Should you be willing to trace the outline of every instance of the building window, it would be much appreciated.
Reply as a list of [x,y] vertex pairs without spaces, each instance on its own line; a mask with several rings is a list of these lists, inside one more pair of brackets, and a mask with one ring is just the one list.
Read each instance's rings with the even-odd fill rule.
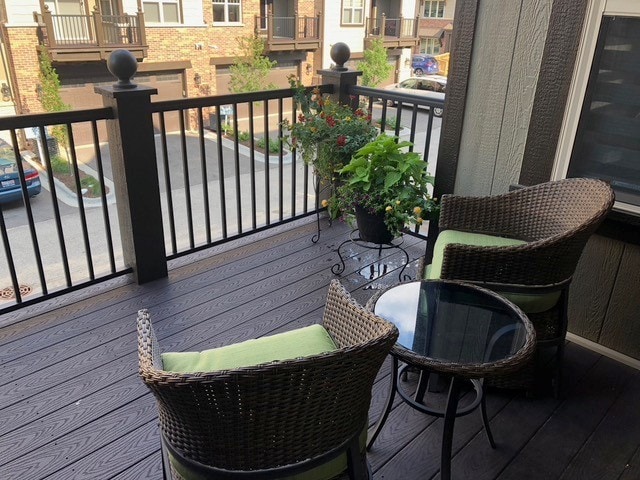
[[424,6],[423,17],[428,18],[443,18],[444,16],[445,4],[445,0],[426,0]]
[[439,38],[422,38],[420,41],[419,53],[426,54],[436,55],[440,53],[441,46]]
[[342,7],[342,16],[341,23],[344,25],[362,25],[364,22],[364,0],[343,0]]
[[566,177],[586,177],[599,178],[610,182],[618,202],[640,207],[640,78],[634,66],[640,65],[640,18],[605,16],[602,20],[585,93]]
[[214,23],[237,23],[241,22],[241,0],[213,0],[213,19]]
[[180,6],[178,0],[158,0],[154,1],[143,1],[143,9],[145,16],[145,22],[152,23],[180,23]]

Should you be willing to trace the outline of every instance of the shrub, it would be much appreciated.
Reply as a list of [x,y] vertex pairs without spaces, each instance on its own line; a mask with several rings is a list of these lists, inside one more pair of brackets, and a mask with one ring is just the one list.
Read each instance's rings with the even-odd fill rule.
[[[269,138],[269,142],[268,151],[270,153],[279,153],[280,149],[280,140],[271,138]],[[267,150],[265,137],[260,137],[256,142],[256,146],[262,149]]]
[[71,166],[69,162],[61,157],[56,155],[56,156],[51,157],[50,162],[51,160],[51,167],[54,174],[67,175],[71,173]]

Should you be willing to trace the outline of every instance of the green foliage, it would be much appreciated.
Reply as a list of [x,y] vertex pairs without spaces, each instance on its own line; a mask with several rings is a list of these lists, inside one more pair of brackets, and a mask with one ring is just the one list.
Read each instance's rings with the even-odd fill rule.
[[240,56],[235,58],[234,63],[230,68],[230,72],[231,76],[229,84],[231,93],[240,93],[261,91],[274,89],[276,87],[271,83],[267,83],[267,75],[278,62],[272,61],[263,55],[265,46],[264,40],[256,36],[237,37],[238,46],[240,51]]
[[[70,111],[71,107],[63,101],[60,95],[60,81],[58,75],[53,66],[47,49],[41,48],[39,55],[39,79],[42,89],[41,103],[45,111],[50,112]],[[51,133],[61,146],[67,149],[68,143],[68,133],[65,125],[60,125],[52,128]]]
[[245,131],[240,131],[238,134],[238,140],[241,142],[248,142],[250,139],[251,138],[249,132]]
[[374,39],[369,48],[364,51],[363,61],[359,62],[357,68],[363,72],[361,81],[363,86],[376,87],[392,73],[393,65],[389,64],[387,56],[387,51],[381,39]]
[[[280,140],[273,138],[269,138],[268,152],[272,154],[275,153],[279,153],[280,149]],[[267,150],[266,145],[266,141],[264,137],[262,137],[256,140],[256,146],[264,150]]]
[[102,191],[101,186],[97,179],[92,176],[88,175],[80,181],[81,187],[87,189],[87,195],[91,197],[96,197],[101,195]]
[[283,121],[283,128],[290,134],[283,139],[287,145],[301,154],[303,159],[314,166],[315,173],[322,180],[333,183],[337,176],[336,172],[349,162],[353,154],[376,136],[377,132],[367,112],[360,108],[354,111],[349,106],[340,104],[322,96],[319,89],[308,90],[297,80],[292,75],[289,80],[294,93],[294,100],[301,112],[298,116],[297,122],[293,123],[287,120]]
[[339,212],[353,214],[356,204],[373,214],[385,213],[385,222],[392,234],[397,235],[409,224],[421,223],[437,210],[436,201],[430,196],[430,188],[433,184],[433,177],[427,173],[427,165],[418,153],[406,151],[413,144],[405,141],[399,142],[397,138],[382,134],[362,148],[354,155],[350,163],[340,170],[341,177],[345,182],[329,201],[329,211],[335,217]]
[[232,125],[230,124],[223,124],[222,127],[223,134],[227,136],[232,137],[234,136],[234,130]]
[[53,173],[61,175],[67,175],[71,173],[71,166],[68,161],[57,155],[51,158],[51,165]]

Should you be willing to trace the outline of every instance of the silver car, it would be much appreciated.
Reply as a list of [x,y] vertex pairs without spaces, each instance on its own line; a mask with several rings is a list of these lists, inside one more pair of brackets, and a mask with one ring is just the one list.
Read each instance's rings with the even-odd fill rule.
[[[384,87],[386,89],[404,93],[421,95],[432,98],[443,99],[446,89],[447,77],[436,75],[428,75],[419,77],[411,77],[400,82]],[[441,117],[443,113],[443,108],[435,107],[433,111],[434,116]],[[392,107],[396,102],[389,100],[388,103]],[[433,95],[435,94],[442,94],[440,95]]]

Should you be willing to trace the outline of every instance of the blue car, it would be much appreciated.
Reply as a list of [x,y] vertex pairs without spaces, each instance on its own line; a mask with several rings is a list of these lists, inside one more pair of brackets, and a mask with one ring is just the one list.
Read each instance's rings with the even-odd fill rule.
[[[0,204],[4,204],[23,200],[19,171],[13,148],[6,142],[0,139]],[[26,162],[22,160],[27,191],[30,198],[40,193],[41,189],[41,184],[38,172],[34,169]]]
[[439,67],[438,62],[433,56],[429,55],[414,55],[412,58],[412,68],[415,75],[419,76],[425,74],[437,74],[439,71]]

